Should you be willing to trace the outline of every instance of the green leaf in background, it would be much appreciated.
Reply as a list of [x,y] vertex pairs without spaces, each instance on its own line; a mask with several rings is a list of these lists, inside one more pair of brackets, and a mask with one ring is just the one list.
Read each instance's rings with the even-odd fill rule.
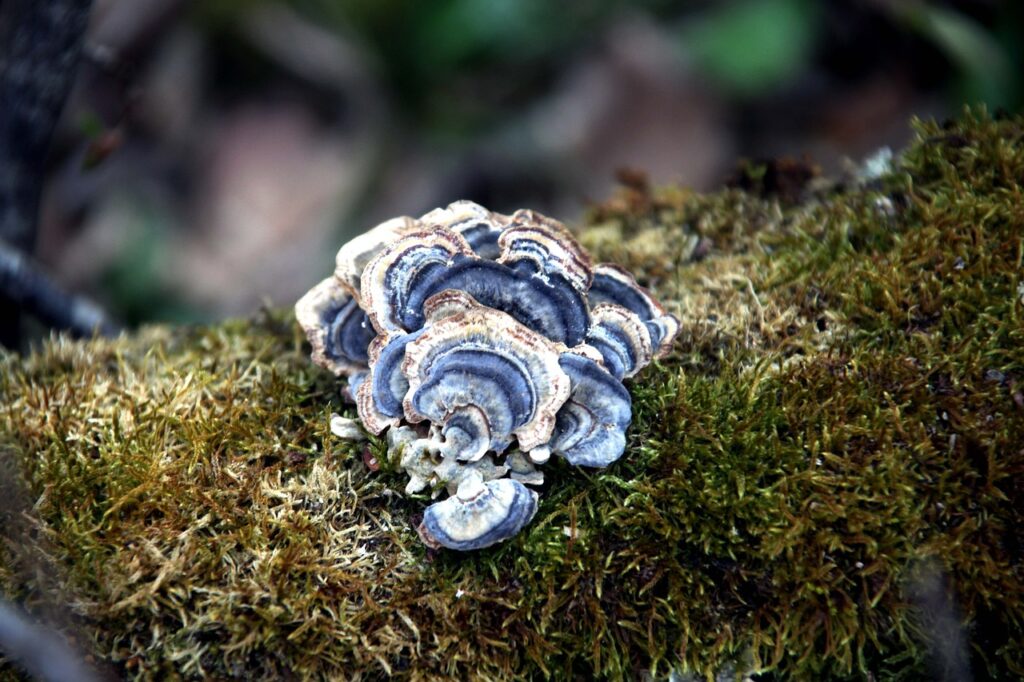
[[544,4],[531,0],[492,0],[488,2],[473,0],[456,0],[438,7],[437,11],[431,15],[422,34],[425,39],[421,58],[434,62],[436,68],[449,69],[460,63],[489,52],[511,49],[518,46],[531,52],[537,49],[537,43],[545,43],[545,34],[550,27],[539,21],[546,13]]
[[1013,105],[1015,99],[1013,71],[1009,57],[994,35],[990,33],[968,16],[943,7],[926,4],[914,4],[906,7],[904,16],[908,24],[939,48],[959,70],[959,78],[955,86],[957,98],[962,101],[972,103],[982,102],[992,107]]
[[134,228],[120,245],[118,255],[101,274],[99,280],[102,298],[123,322],[133,326],[153,320],[181,323],[203,321],[208,318],[202,312],[179,298],[179,294],[168,287],[161,274],[163,261],[167,256],[169,242],[173,237],[168,215],[158,207],[140,199],[124,197],[126,204],[122,211],[131,218]]
[[792,77],[807,63],[815,42],[818,24],[815,4],[802,0],[739,0],[716,7],[701,19],[687,24],[682,31],[683,48],[719,86],[740,95],[755,95]]

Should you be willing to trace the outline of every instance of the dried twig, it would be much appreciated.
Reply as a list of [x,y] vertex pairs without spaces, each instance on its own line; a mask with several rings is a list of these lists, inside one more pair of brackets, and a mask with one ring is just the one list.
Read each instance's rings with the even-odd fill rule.
[[[34,246],[38,212],[47,154],[56,124],[74,79],[75,67],[80,56],[92,0],[4,0],[0,5],[0,236],[9,246],[30,254]],[[17,303],[0,293],[0,340],[8,346],[18,342],[19,312]]]
[[67,330],[77,336],[90,336],[96,333],[103,335],[117,334],[117,327],[96,304],[80,296],[73,295],[63,290],[35,264],[19,252],[0,240],[0,293],[21,310],[30,313],[52,328]]

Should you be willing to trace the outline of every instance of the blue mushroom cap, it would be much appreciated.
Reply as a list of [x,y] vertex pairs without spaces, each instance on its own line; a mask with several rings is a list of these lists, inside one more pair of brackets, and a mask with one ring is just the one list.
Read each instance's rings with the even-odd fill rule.
[[323,325],[328,327],[325,355],[332,359],[362,365],[368,361],[367,349],[375,334],[364,311],[359,308],[355,299],[352,298],[339,308],[324,311],[321,319]]
[[625,431],[631,420],[631,398],[622,383],[589,358],[571,353],[564,353],[558,362],[571,380],[570,397],[558,412],[552,444],[553,451],[575,465],[593,467],[604,467],[622,457],[625,445]]
[[565,276],[556,272],[538,273],[483,259],[475,255],[461,236],[442,227],[428,233],[420,232],[410,234],[394,244],[369,264],[362,280],[362,298],[375,327],[381,331],[401,330],[412,331],[421,328],[425,322],[424,303],[431,297],[447,290],[463,291],[485,306],[508,314],[529,328],[553,341],[573,346],[583,342],[590,325],[587,297]]
[[592,263],[585,251],[562,224],[529,210],[521,210],[512,215],[512,225],[504,230],[499,239],[501,250],[500,262],[511,266],[518,270],[531,270],[542,275],[558,275],[581,293],[585,293],[592,283]]
[[603,303],[597,306],[592,313],[593,323],[587,337],[587,344],[599,351],[603,359],[605,367],[617,380],[632,376],[652,360],[652,346],[649,328],[635,313],[621,306]]
[[466,241],[475,254],[483,259],[496,260],[501,254],[501,249],[498,243],[499,238],[510,222],[509,217],[489,211],[485,208],[473,202],[464,200],[454,202],[443,208],[433,210],[421,217],[420,222],[427,226],[440,226],[460,234]]
[[[547,443],[554,427],[556,412],[569,394],[569,379],[559,366],[559,350],[554,344],[520,324],[507,314],[473,303],[466,298],[467,310],[431,322],[417,339],[407,345],[402,370],[410,384],[404,403],[406,417],[411,423],[427,420],[442,426],[468,405],[477,409],[486,423],[487,429],[463,426],[462,436],[475,433],[488,438],[486,450],[503,451],[515,435],[521,448],[528,449]],[[468,451],[477,453],[477,446],[473,444]]]
[[425,543],[434,547],[443,546],[451,549],[463,551],[485,548],[514,536],[533,518],[537,509],[537,493],[531,491],[518,481],[506,478],[482,482],[478,476],[471,476],[461,483],[455,495],[426,508],[419,532]]
[[667,314],[661,304],[645,289],[639,286],[629,272],[613,264],[600,264],[594,268],[594,279],[588,295],[592,306],[605,303],[621,306],[635,313],[648,329],[655,355],[660,357],[669,351],[679,329],[679,322],[674,316]]
[[368,346],[375,336],[375,332],[366,315],[352,295],[333,277],[324,280],[304,295],[296,305],[296,316],[312,345],[314,362],[340,375],[348,375],[368,368]]
[[484,259],[495,260],[499,257],[501,252],[498,241],[502,230],[486,223],[478,223],[460,232],[476,255]]
[[396,424],[403,414],[404,407],[403,403],[409,384],[402,370],[407,345],[422,334],[423,329],[409,334],[398,332],[381,335],[372,342],[369,350],[370,370],[369,378],[362,382],[356,394],[356,400],[360,416],[366,426],[371,432],[378,434],[386,427]]
[[484,306],[505,312],[532,330],[554,341],[573,346],[582,342],[590,325],[589,314],[585,296],[571,286],[565,278],[555,273],[543,278],[492,261],[456,256],[448,268],[434,270],[420,279],[408,296],[409,304],[401,321],[414,330],[423,324],[422,302],[434,295],[448,289],[464,291]]
[[[446,270],[456,254],[471,255],[472,251],[466,241],[458,234],[442,228],[409,233],[385,249],[369,262],[361,277],[361,294],[362,304],[376,330],[381,333],[393,331],[413,331],[422,326],[422,305],[425,297],[414,298],[423,281],[431,281],[434,276]],[[418,320],[418,324],[410,324],[410,318]]]

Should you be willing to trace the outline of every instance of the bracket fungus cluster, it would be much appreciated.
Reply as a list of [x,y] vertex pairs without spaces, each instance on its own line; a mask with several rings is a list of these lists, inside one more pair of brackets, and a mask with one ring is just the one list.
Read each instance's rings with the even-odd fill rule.
[[355,401],[363,426],[375,435],[386,431],[390,454],[409,475],[407,494],[429,489],[436,497],[445,489],[450,496],[427,507],[419,532],[425,543],[463,551],[482,548],[511,537],[530,521],[537,509],[537,493],[526,486],[544,482],[539,467],[554,454],[580,466],[604,467],[621,457],[631,416],[630,395],[621,382],[670,350],[679,324],[629,273],[611,264],[593,265],[585,251],[560,223],[525,209],[505,217],[463,200],[415,219],[401,217],[382,224],[343,246],[337,256],[335,273],[308,292],[296,305],[297,317],[312,344],[312,360],[348,380],[347,395]]

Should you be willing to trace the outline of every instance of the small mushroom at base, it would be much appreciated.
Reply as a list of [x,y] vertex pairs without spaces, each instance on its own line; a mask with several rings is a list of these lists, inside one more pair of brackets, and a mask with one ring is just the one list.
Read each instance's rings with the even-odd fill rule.
[[332,434],[342,440],[358,442],[367,439],[367,435],[363,429],[361,423],[357,420],[343,417],[337,414],[332,414],[330,420],[330,430]]
[[505,540],[517,534],[533,517],[537,510],[538,495],[516,480],[505,478],[484,482],[479,474],[474,473],[467,476],[459,485],[456,495],[431,505],[426,510],[418,531],[424,543],[433,548],[446,547],[453,550],[464,551],[484,548]]
[[506,459],[505,464],[509,471],[509,477],[527,485],[542,485],[544,482],[544,475],[526,455],[521,452],[517,451],[509,455]]

